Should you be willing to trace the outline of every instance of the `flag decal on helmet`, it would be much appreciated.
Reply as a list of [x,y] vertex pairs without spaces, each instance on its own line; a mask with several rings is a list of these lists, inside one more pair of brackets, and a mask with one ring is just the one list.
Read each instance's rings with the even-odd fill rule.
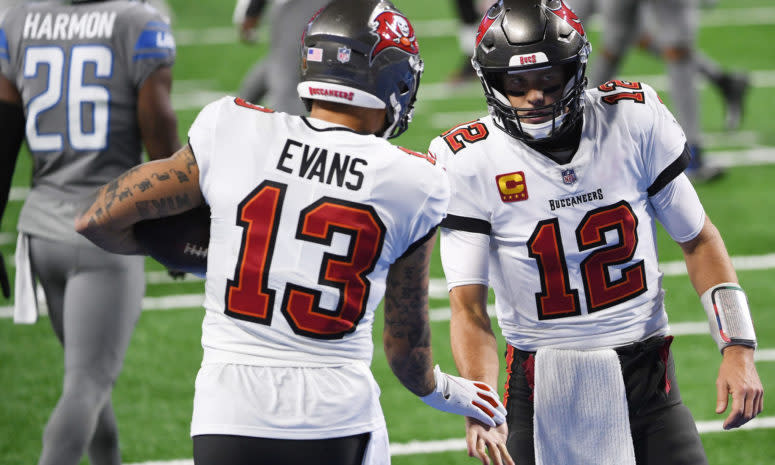
[[578,16],[573,12],[571,8],[566,5],[563,0],[556,2],[559,3],[559,6],[555,8],[548,6],[547,7],[550,11],[562,19],[568,24],[582,36],[585,36],[585,32],[580,20]]
[[397,48],[413,55],[418,53],[419,49],[413,27],[405,17],[396,11],[387,10],[383,10],[376,15],[370,22],[373,33],[377,35],[379,39],[374,46],[370,55],[370,61],[373,61],[376,56],[384,50],[393,47]]
[[307,51],[306,59],[309,61],[318,62],[323,62],[323,49],[315,47],[310,47]]

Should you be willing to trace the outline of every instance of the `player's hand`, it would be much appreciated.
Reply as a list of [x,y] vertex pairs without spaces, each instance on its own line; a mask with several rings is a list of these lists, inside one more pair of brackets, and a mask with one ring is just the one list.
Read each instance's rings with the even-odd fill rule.
[[494,428],[486,426],[468,416],[466,419],[466,439],[468,455],[481,460],[483,465],[516,465],[508,452],[506,446],[506,441],[508,433],[506,422]]
[[0,287],[2,288],[2,292],[3,296],[7,299],[11,297],[10,285],[8,276],[3,256],[0,252]]
[[185,278],[185,276],[186,272],[172,269],[167,269],[167,274],[175,280],[181,280]]
[[499,399],[497,394],[490,386],[485,383],[473,381],[441,372],[440,368],[437,364],[434,370],[436,386],[433,392],[421,398],[426,404],[439,410],[474,418],[485,425],[494,427],[505,422],[506,411]]
[[724,430],[740,427],[763,411],[763,388],[754,364],[754,349],[746,346],[734,345],[724,349],[722,361],[716,383],[717,391],[717,399],[716,414],[723,414],[727,409],[730,394],[732,398],[732,405],[728,416],[723,423]]
[[257,40],[257,34],[256,30],[259,22],[259,17],[255,16],[246,16],[240,25],[240,29],[239,33],[241,41],[248,44],[254,44]]

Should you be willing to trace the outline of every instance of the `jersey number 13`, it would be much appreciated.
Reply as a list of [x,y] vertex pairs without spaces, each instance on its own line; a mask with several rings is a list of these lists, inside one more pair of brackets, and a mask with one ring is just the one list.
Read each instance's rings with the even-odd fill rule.
[[[324,196],[300,212],[295,239],[331,246],[334,232],[351,236],[347,255],[324,254],[320,268],[318,284],[339,288],[340,297],[335,310],[320,308],[321,291],[286,282],[281,310],[288,323],[296,334],[321,339],[338,339],[353,331],[364,314],[368,302],[370,283],[367,276],[374,268],[381,252],[385,234],[385,227],[373,207]],[[243,238],[234,280],[228,280],[226,292],[226,315],[266,325],[271,324],[276,291],[268,286],[269,271],[276,245],[279,222],[287,185],[266,180],[244,199],[238,207],[237,224],[243,228]]]

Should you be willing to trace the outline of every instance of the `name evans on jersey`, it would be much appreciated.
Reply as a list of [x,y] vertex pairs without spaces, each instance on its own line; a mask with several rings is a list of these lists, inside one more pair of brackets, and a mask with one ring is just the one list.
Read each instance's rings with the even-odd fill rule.
[[276,169],[289,174],[296,174],[300,177],[330,185],[335,182],[338,187],[345,187],[350,190],[356,191],[362,188],[364,177],[363,172],[359,169],[359,165],[367,166],[366,160],[348,155],[342,155],[337,152],[330,154],[328,150],[324,148],[311,146],[291,139],[287,139],[277,164]]

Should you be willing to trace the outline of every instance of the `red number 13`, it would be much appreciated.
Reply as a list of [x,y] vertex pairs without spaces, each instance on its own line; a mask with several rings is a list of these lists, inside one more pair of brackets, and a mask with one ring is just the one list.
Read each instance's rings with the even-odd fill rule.
[[[298,284],[286,283],[281,310],[294,332],[301,335],[323,339],[337,339],[353,331],[364,314],[368,300],[370,283],[366,276],[372,271],[380,255],[386,228],[372,206],[325,197],[301,211],[295,239],[331,246],[334,231],[351,237],[347,255],[324,254],[319,276],[318,283],[340,289],[340,299],[335,309],[330,310],[319,307],[321,292]],[[271,324],[275,295],[275,290],[268,287],[267,282],[275,245],[286,185],[266,180],[243,200],[238,207],[237,224],[243,228],[243,237],[234,279],[227,282],[225,313],[230,316],[267,325]]]

